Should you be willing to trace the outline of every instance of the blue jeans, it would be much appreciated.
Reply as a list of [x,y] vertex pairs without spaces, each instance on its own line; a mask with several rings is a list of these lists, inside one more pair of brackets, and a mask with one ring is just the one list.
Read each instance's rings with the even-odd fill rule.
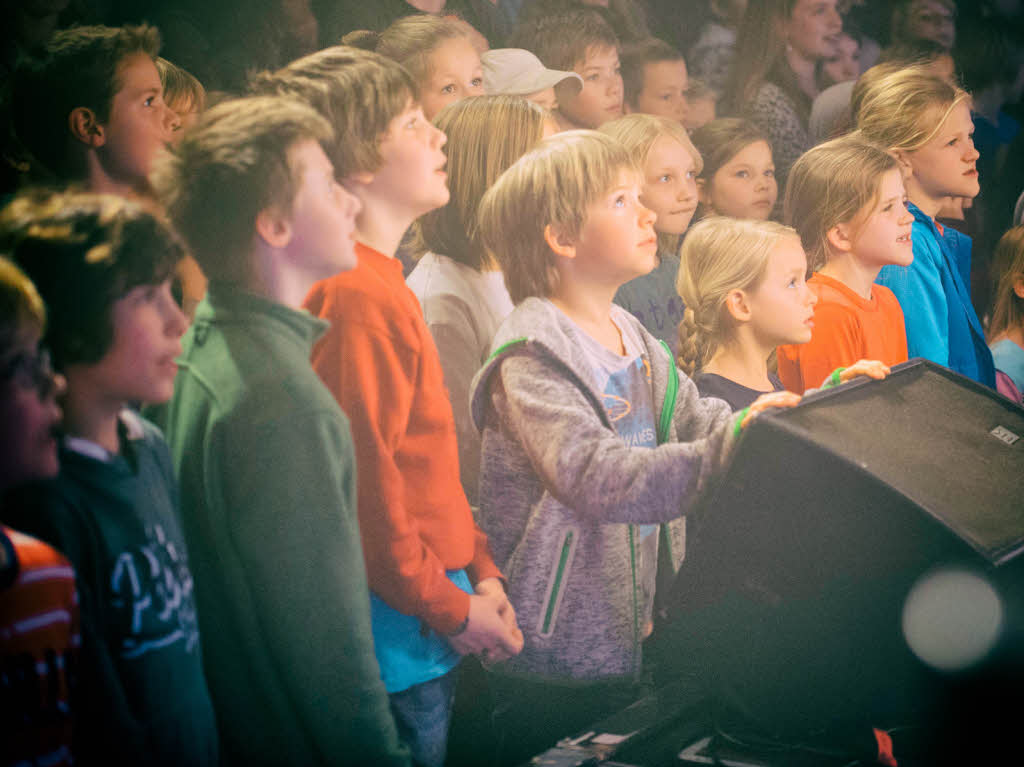
[[446,755],[448,734],[453,706],[456,673],[454,669],[445,675],[396,693],[389,694],[390,705],[400,739],[409,747],[415,764],[425,767],[443,767]]

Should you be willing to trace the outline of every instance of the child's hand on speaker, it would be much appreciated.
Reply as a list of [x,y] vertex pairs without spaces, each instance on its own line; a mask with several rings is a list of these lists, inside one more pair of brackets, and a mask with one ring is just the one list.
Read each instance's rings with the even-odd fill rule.
[[759,396],[747,409],[739,425],[740,429],[745,428],[752,419],[759,413],[770,408],[787,408],[796,406],[801,401],[801,396],[790,391],[778,391]]
[[882,380],[891,372],[890,368],[880,361],[876,360],[863,360],[863,359],[842,370],[839,375],[840,383],[844,383],[862,375],[878,380]]

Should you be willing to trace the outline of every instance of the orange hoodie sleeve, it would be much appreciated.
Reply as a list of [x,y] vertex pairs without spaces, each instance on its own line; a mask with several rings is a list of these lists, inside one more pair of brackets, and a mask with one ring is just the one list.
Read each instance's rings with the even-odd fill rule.
[[417,615],[438,632],[450,635],[468,615],[469,596],[450,581],[441,558],[425,543],[420,521],[407,508],[409,496],[421,490],[407,485],[404,468],[396,458],[408,428],[421,369],[421,351],[394,317],[387,316],[387,303],[375,300],[358,301],[359,294],[333,292],[319,283],[306,301],[306,309],[332,322],[332,326],[314,349],[313,366],[348,416],[356,449],[359,523],[370,589],[388,604],[403,613]]

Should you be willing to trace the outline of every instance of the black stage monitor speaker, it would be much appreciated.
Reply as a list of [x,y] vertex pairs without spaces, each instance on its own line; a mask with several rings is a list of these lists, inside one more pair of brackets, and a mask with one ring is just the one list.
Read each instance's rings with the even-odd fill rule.
[[[718,713],[729,712],[742,727],[769,737],[805,739],[866,724],[904,722],[928,710],[931,685],[941,676],[919,661],[904,638],[905,607],[911,590],[934,572],[968,573],[993,587],[1001,614],[995,645],[1009,642],[1024,558],[1024,410],[994,392],[933,363],[917,360],[896,367],[885,381],[860,380],[806,397],[798,408],[762,415],[745,430],[729,467],[691,522],[686,560],[672,589],[668,621],[659,625],[654,646],[660,659],[707,673]],[[962,610],[955,592],[940,608]]]

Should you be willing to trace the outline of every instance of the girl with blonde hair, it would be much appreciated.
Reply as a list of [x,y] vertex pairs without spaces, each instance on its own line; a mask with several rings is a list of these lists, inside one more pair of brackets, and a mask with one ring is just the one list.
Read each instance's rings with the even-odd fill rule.
[[479,435],[472,424],[468,408],[469,386],[474,375],[487,358],[494,332],[514,307],[499,267],[480,242],[477,223],[477,207],[484,193],[504,171],[543,138],[547,113],[539,106],[520,96],[483,96],[454,103],[441,111],[434,123],[449,137],[445,148],[450,196],[448,204],[421,217],[414,225],[413,252],[421,257],[406,281],[421,303],[427,325],[437,346],[454,415],[459,452],[459,467],[463,487],[472,506],[476,505],[480,451]]
[[912,234],[914,261],[908,266],[883,266],[877,281],[893,290],[904,311],[909,357],[924,357],[989,386],[995,387],[995,367],[970,294],[971,238],[934,220],[947,197],[974,198],[980,190],[968,93],[920,67],[908,67],[879,77],[863,94],[855,119],[861,135],[896,157],[901,169],[914,220]]
[[785,205],[786,220],[797,231],[814,272],[807,283],[818,298],[811,341],[803,344],[778,347],[778,374],[787,389],[799,393],[816,384],[832,370],[863,358],[877,359],[889,366],[908,360],[903,311],[891,290],[874,282],[883,265],[908,265],[912,261],[911,228],[913,219],[905,205],[905,192],[897,161],[882,149],[855,136],[837,139],[818,146],[803,155],[792,168],[786,192]]
[[[691,376],[701,395],[723,399],[737,411],[749,406],[762,394],[784,390],[780,380],[768,369],[768,358],[778,345],[809,342],[812,332],[816,297],[806,284],[807,262],[799,237],[793,229],[774,222],[711,217],[695,225],[683,244],[677,289],[687,307],[680,333],[678,361],[680,368]],[[862,374],[881,379],[889,370],[879,362],[861,361],[847,368],[834,370],[824,385],[835,385]]]
[[416,97],[427,119],[432,121],[442,108],[449,104],[467,97],[483,95],[483,74],[479,51],[476,47],[473,28],[458,18],[425,14],[414,14],[399,18],[382,32],[360,30],[348,33],[342,38],[342,44],[375,51],[401,64],[411,75],[417,90]]
[[615,296],[615,303],[629,311],[656,337],[667,342],[674,352],[678,337],[676,329],[682,318],[684,308],[674,287],[679,267],[679,246],[682,235],[688,228],[697,205],[696,179],[702,168],[701,157],[691,142],[683,126],[677,121],[649,114],[632,114],[605,124],[599,130],[621,143],[641,168],[643,173],[640,201],[657,215],[654,226],[657,233],[659,265],[652,271],[621,286]]

